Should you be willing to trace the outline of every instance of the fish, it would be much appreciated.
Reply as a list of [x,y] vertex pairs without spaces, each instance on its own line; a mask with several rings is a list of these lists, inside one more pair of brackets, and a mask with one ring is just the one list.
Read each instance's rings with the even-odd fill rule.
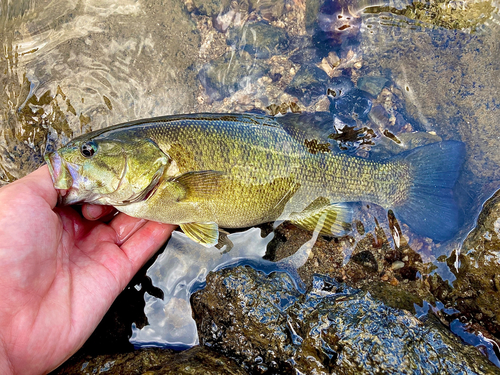
[[299,227],[326,235],[343,236],[349,231],[355,202],[370,202],[392,211],[416,233],[440,241],[449,240],[456,232],[461,218],[453,191],[464,160],[465,148],[462,142],[449,140],[422,146],[382,160],[363,158],[342,152],[334,147],[331,138],[333,120],[332,116],[290,114],[281,118],[257,114],[199,113],[166,116],[129,122],[90,132],[74,139],[56,151],[45,155],[54,186],[59,192],[59,205],[87,203],[112,206],[130,216],[164,223],[177,224],[189,238],[207,247],[216,245],[225,229],[250,227],[267,222],[290,221]]

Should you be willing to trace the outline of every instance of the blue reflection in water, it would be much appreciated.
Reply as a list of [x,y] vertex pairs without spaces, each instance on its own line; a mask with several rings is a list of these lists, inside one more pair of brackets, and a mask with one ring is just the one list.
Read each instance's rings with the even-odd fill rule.
[[459,321],[459,319],[454,319],[450,324],[450,330],[455,334],[460,337],[463,341],[478,348],[483,354],[487,356],[489,360],[495,364],[496,366],[500,367],[500,361],[496,353],[500,353],[500,348],[494,340],[484,337],[480,331],[476,334],[468,331],[468,327],[464,324]]

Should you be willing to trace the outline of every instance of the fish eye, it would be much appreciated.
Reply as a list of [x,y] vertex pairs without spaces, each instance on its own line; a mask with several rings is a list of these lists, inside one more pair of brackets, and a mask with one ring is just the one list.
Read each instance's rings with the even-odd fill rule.
[[92,141],[88,141],[88,142],[83,143],[80,148],[80,151],[82,155],[86,158],[91,158],[97,151],[97,147],[96,143]]

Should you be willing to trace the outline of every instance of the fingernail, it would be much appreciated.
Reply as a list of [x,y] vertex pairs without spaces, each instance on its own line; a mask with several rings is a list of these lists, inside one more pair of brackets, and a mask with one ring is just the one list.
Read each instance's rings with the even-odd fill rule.
[[131,236],[139,229],[147,223],[147,220],[143,219],[122,226],[116,231],[117,233],[117,239],[116,243],[120,246],[121,245]]
[[96,205],[87,205],[82,208],[82,210],[85,210],[85,217],[90,220],[94,220],[98,219],[103,215],[105,208],[104,206]]

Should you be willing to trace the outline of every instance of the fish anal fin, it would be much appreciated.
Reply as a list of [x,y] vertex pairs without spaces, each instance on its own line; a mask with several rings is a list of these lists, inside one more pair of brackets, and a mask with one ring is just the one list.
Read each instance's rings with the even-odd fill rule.
[[218,226],[215,222],[205,223],[184,223],[179,225],[183,231],[189,238],[202,245],[206,247],[212,247],[218,244],[219,238],[219,231]]
[[294,224],[304,229],[311,231],[319,231],[320,234],[324,235],[343,236],[351,229],[352,215],[352,206],[347,203],[336,203],[312,210],[306,210],[300,214],[295,218],[291,220]]

